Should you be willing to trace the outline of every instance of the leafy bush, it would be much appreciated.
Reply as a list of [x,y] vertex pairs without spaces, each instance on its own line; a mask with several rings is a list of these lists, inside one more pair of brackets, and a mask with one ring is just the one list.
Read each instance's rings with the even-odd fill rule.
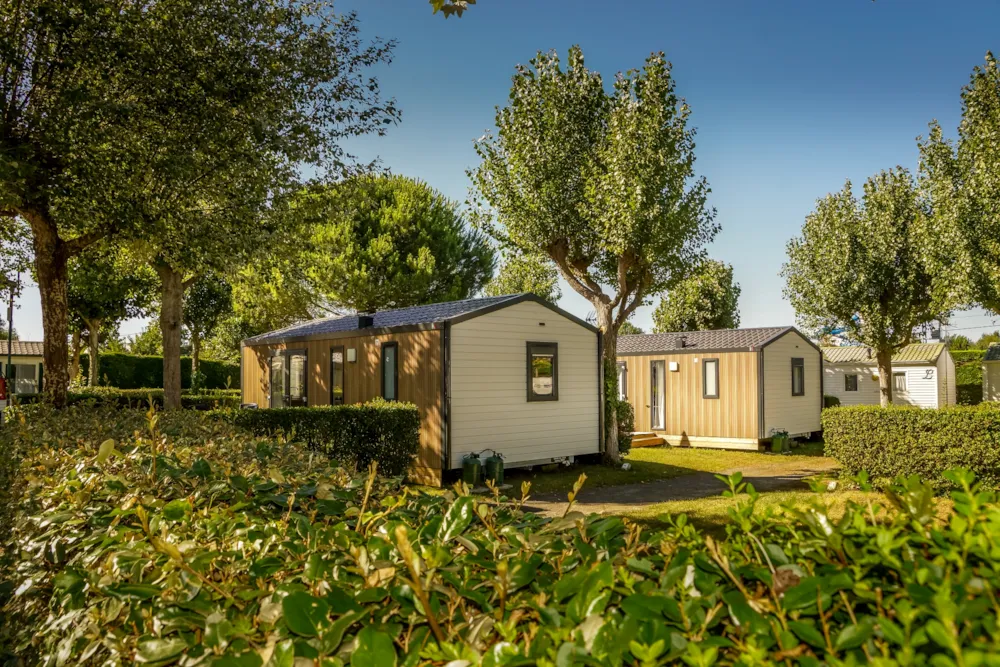
[[378,461],[379,470],[388,475],[404,475],[418,453],[420,420],[418,409],[413,404],[376,400],[365,404],[360,404],[298,408],[250,409],[221,413],[239,426],[261,435],[285,434],[297,438],[322,451],[343,464],[363,470],[373,461]]
[[192,411],[166,415],[147,428],[140,412],[73,407],[59,413],[40,407],[23,410],[0,436],[4,451],[26,452],[20,470],[27,478],[6,548],[3,640],[24,664],[370,665],[461,664],[475,665],[850,664],[989,664],[998,642],[997,495],[974,487],[967,473],[951,476],[960,489],[939,522],[930,490],[912,481],[888,494],[893,510],[849,503],[840,519],[823,503],[779,515],[755,509],[756,494],[736,476],[729,479],[734,503],[724,542],[699,534],[682,516],[653,531],[611,516],[568,514],[551,522],[521,510],[521,500],[397,489],[376,479],[352,480],[321,456],[283,442],[257,440]]
[[[150,356],[123,354],[100,354],[98,383],[125,389],[163,386],[163,360],[161,356]],[[199,359],[199,372],[205,375],[202,389],[221,389],[239,385],[240,369],[238,364],[206,359]],[[189,357],[181,357],[181,379],[183,388],[191,388],[191,362]],[[81,370],[85,382],[89,376],[89,355],[85,354],[81,356]]]
[[[121,389],[114,387],[88,387],[68,392],[68,402],[72,404],[89,401],[93,401],[97,404],[111,403],[123,407],[148,407],[150,399],[158,408],[163,406],[164,390],[155,388]],[[182,407],[190,409],[205,410],[240,407],[240,390],[219,389],[198,391],[185,390],[182,394]],[[44,398],[43,394],[21,394],[17,396],[18,401],[24,404],[40,403]]]
[[635,429],[635,419],[634,410],[631,404],[627,401],[618,401],[617,408],[618,437],[619,451],[623,456],[629,453],[631,446],[632,434]]
[[956,365],[960,365],[974,362],[978,364],[983,361],[986,350],[982,349],[970,349],[966,350],[951,350],[951,354]]
[[941,474],[947,469],[961,467],[971,469],[987,485],[994,488],[1000,487],[1000,406],[987,404],[976,406],[957,406],[940,409],[924,409],[902,406],[883,408],[876,406],[851,406],[823,412],[822,420],[826,453],[836,459],[848,475],[864,471],[880,485],[902,475],[916,475],[940,489],[948,484]]
[[823,407],[826,408],[837,407],[841,405],[841,401],[837,396],[829,395],[824,395],[823,400]]
[[957,403],[963,405],[976,405],[982,402],[983,398],[982,389],[982,366],[985,350],[966,350],[964,351],[953,351],[952,355],[956,364],[956,379]]

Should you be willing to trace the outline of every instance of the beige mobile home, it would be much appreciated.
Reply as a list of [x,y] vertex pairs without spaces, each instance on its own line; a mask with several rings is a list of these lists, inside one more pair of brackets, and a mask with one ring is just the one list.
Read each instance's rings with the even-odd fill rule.
[[522,294],[443,303],[311,321],[243,341],[241,377],[242,401],[263,407],[308,406],[364,402],[378,397],[415,403],[421,414],[420,451],[411,476],[424,483],[441,484],[443,473],[461,467],[464,454],[496,450],[510,467],[561,461],[601,451],[601,411],[598,329],[532,294]]
[[617,350],[620,396],[630,402],[635,410],[636,436],[632,442],[638,446],[658,444],[756,450],[775,433],[782,431],[797,437],[819,431],[822,406],[822,365],[820,349],[793,327],[765,328],[627,335],[619,337]]
[[985,352],[982,367],[982,373],[983,401],[1000,401],[1000,345],[996,344],[991,344]]
[[[956,404],[956,372],[954,360],[944,343],[917,343],[901,348],[892,356],[893,403],[928,408],[942,407]],[[880,392],[877,366],[874,350],[864,346],[822,347],[824,362],[824,384],[826,394],[839,398],[841,405],[880,405]]]

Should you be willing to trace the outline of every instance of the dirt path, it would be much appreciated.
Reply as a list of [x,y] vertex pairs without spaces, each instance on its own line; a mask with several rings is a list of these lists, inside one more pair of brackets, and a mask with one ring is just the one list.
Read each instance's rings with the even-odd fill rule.
[[[624,513],[648,505],[670,501],[689,500],[720,495],[726,488],[712,473],[700,472],[694,474],[652,482],[590,489],[584,488],[576,502],[574,509],[586,513],[613,514]],[[770,463],[766,466],[735,468],[720,473],[726,475],[742,472],[745,481],[752,483],[756,490],[762,492],[806,486],[804,480],[815,475],[830,472],[837,468],[836,461],[828,458],[816,457],[814,461],[801,459],[781,464]],[[565,494],[545,494],[530,499],[524,508],[543,515],[556,516],[563,514],[567,502]]]

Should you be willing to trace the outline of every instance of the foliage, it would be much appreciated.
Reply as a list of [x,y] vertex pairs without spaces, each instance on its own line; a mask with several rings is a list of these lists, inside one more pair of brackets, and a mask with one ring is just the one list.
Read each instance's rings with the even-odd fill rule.
[[738,328],[740,321],[738,301],[741,291],[740,284],[733,282],[733,266],[714,260],[708,260],[695,273],[681,281],[662,298],[653,315],[654,332],[695,331]]
[[369,403],[303,408],[276,408],[244,409],[221,414],[239,426],[259,435],[272,435],[283,433],[320,450],[350,469],[365,470],[374,460],[383,474],[394,476],[404,476],[418,453],[420,418],[417,408],[411,404],[377,399]]
[[501,265],[498,273],[486,285],[484,289],[485,296],[498,296],[523,293],[532,293],[554,304],[558,303],[562,295],[558,282],[558,273],[553,263],[543,256],[519,254],[507,257]]
[[183,321],[193,339],[196,335],[200,340],[210,336],[223,318],[232,311],[232,288],[226,280],[215,275],[204,276],[193,283],[186,294],[183,307]]
[[158,319],[155,318],[150,320],[144,329],[139,333],[134,335],[128,342],[128,350],[132,355],[153,356],[162,356],[163,349],[162,344],[162,334],[159,324]]
[[[162,387],[163,362],[161,356],[150,356],[130,354],[100,354],[99,384],[125,389]],[[202,387],[206,389],[217,389],[238,386],[240,375],[238,364],[214,360],[201,360],[199,370],[205,375]],[[191,387],[191,364],[185,362],[182,366],[181,381],[184,388]],[[89,355],[81,355],[83,377],[88,377]],[[189,361],[188,357],[182,357],[182,361]]]
[[824,395],[823,400],[823,407],[828,408],[837,407],[841,405],[839,397],[831,395]]
[[842,190],[818,200],[815,210],[807,216],[801,235],[788,243],[788,261],[781,271],[787,282],[785,292],[804,327],[825,330],[842,329],[851,340],[874,348],[878,362],[882,405],[892,401],[891,358],[893,352],[911,342],[913,329],[919,324],[944,317],[955,304],[948,289],[940,284],[932,263],[926,261],[927,249],[937,241],[931,238],[928,219],[909,172],[902,168],[882,172],[866,180],[862,201],[855,200],[849,180]]
[[975,472],[982,482],[991,488],[1000,488],[1000,451],[996,446],[1000,433],[1000,405],[984,403],[977,406],[958,406],[936,409],[925,409],[903,406],[882,409],[877,406],[849,406],[823,412],[822,420],[826,453],[837,459],[846,474],[851,475],[864,471],[876,483],[883,485],[900,476],[916,475],[938,488],[951,485],[943,475],[944,471],[956,467],[965,467]]
[[[469,173],[475,188],[476,219],[504,246],[523,253],[548,255],[569,285],[591,303],[604,336],[604,359],[615,360],[618,329],[650,295],[667,290],[704,258],[704,247],[717,233],[713,210],[707,206],[708,184],[694,174],[694,130],[687,126],[691,109],[677,96],[669,65],[662,53],[651,53],[642,69],[618,74],[609,95],[599,74],[586,69],[581,48],[571,47],[565,71],[556,53],[538,53],[528,66],[517,66],[507,106],[496,110],[496,134],[487,133],[474,144],[482,163]],[[615,464],[619,459],[612,411],[604,455]]]
[[310,189],[300,196],[297,213],[312,223],[308,247],[302,257],[310,283],[327,301],[340,307],[361,311],[378,310],[469,298],[483,287],[493,273],[494,253],[484,234],[468,227],[456,204],[423,182],[402,176],[360,175],[328,187]]
[[701,534],[681,517],[654,531],[612,516],[584,516],[568,507],[564,517],[548,521],[521,509],[521,500],[470,495],[462,489],[431,495],[378,480],[351,480],[319,455],[283,441],[261,440],[189,412],[159,416],[146,426],[139,411],[87,411],[72,407],[66,413],[38,412],[20,415],[0,435],[4,451],[24,452],[22,481],[0,487],[16,514],[4,541],[13,559],[3,570],[11,594],[3,606],[10,649],[28,664],[167,662],[278,665],[309,662],[328,665],[463,664],[493,666],[528,664],[892,664],[987,664],[997,645],[997,497],[962,472],[951,475],[960,489],[939,523],[929,489],[911,481],[891,491],[888,512],[874,503],[848,503],[839,517],[823,502],[777,514],[757,508],[758,494],[737,475],[727,478],[732,507],[723,542]]
[[632,434],[635,429],[635,419],[634,410],[630,402],[619,400],[617,403],[617,421],[619,450],[623,456],[627,455],[631,449]]
[[985,349],[971,349],[962,351],[952,351],[951,353],[956,365],[956,377],[957,403],[961,405],[977,405],[983,401],[983,384],[982,365],[985,354]]
[[991,333],[985,333],[976,341],[976,348],[983,350],[987,349],[993,344],[1000,343],[1000,331],[995,331]]
[[441,12],[446,19],[453,15],[460,18],[470,5],[475,5],[477,0],[429,0],[435,14]]
[[[150,402],[158,408],[162,408],[164,403],[164,391],[160,388],[145,388],[123,389],[112,387],[90,386],[69,391],[67,397],[67,404],[90,403],[97,405],[113,405],[125,408],[140,408],[149,406]],[[238,408],[241,403],[240,390],[220,389],[200,389],[196,390],[185,390],[182,394],[182,407],[187,409],[208,410]],[[42,394],[19,394],[18,402],[24,404],[33,404],[42,401]]]
[[966,336],[959,334],[960,335],[949,336],[946,341],[950,350],[953,351],[961,351],[971,349],[973,345],[972,341]]
[[642,334],[645,332],[643,330],[629,321],[625,321],[620,325],[618,333],[621,335],[629,335]]
[[940,124],[931,122],[929,138],[920,142],[922,188],[933,205],[937,242],[932,256],[960,280],[968,293],[968,300],[981,305],[991,312],[1000,312],[1000,249],[995,241],[1000,233],[1000,190],[995,177],[1000,169],[1000,143],[996,140],[1000,131],[1000,66],[992,53],[987,52],[985,64],[974,69],[969,83],[962,91],[962,116],[956,141],[945,140]]

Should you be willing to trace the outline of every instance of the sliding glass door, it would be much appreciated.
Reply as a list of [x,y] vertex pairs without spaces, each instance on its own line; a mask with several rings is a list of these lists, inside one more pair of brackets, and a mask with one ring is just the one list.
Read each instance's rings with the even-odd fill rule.
[[305,349],[300,350],[283,350],[275,351],[270,359],[270,407],[294,407],[307,405],[307,354]]
[[665,361],[652,361],[650,369],[651,386],[650,395],[651,402],[650,407],[651,430],[664,430],[665,400]]

